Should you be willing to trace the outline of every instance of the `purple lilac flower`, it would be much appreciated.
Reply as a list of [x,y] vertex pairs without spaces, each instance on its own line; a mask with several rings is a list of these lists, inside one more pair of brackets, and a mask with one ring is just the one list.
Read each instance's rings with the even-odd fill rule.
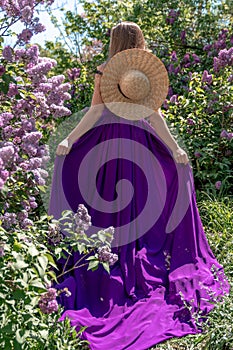
[[193,55],[192,53],[192,56],[195,64],[196,63],[200,63],[201,61],[200,57],[198,56],[194,53]]
[[16,84],[12,83],[9,84],[9,89],[7,95],[8,97],[12,97],[18,94],[19,92]]
[[17,38],[18,36],[18,42],[29,43],[31,38],[32,38],[33,34],[33,32],[29,29],[23,29],[23,31],[19,34],[18,34]]
[[65,81],[65,76],[63,75],[56,75],[58,76],[54,76],[48,79],[48,83],[52,83],[54,87],[56,87],[63,83],[64,79]]
[[0,65],[0,76],[2,76],[5,72],[5,67],[2,65]]
[[227,81],[231,83],[232,81],[233,83],[233,74],[232,74],[228,77]]
[[171,24],[173,24],[178,16],[179,16],[179,11],[175,11],[174,9],[171,9],[168,14],[168,17],[166,19],[166,23]]
[[215,188],[219,190],[222,184],[221,181],[217,181],[215,184]]
[[195,151],[194,154],[196,158],[200,158],[201,157],[201,153],[197,151]]
[[190,55],[191,54],[187,53],[184,55],[183,62],[186,63],[190,62]]
[[212,48],[212,44],[206,44],[203,48],[204,51],[210,51]]
[[0,218],[1,219],[3,228],[7,229],[11,228],[11,226],[16,224],[17,222],[16,218],[17,218],[15,213],[7,212],[5,212],[4,215],[1,215]]
[[220,137],[223,138],[228,138],[228,132],[226,130],[222,130],[220,134]]
[[54,104],[53,104],[49,107],[51,107],[51,111],[52,113],[55,118],[65,116],[67,116],[71,114],[71,111],[67,108],[63,106],[58,106]]
[[192,118],[188,118],[187,121],[188,124],[190,125],[194,125],[195,123],[195,122]]
[[176,75],[181,71],[181,67],[179,66],[177,66],[174,71],[175,76]]
[[15,52],[15,60],[18,61],[22,60],[25,56],[26,50],[22,48],[18,49],[16,49]]
[[106,245],[107,246],[102,246],[97,249],[98,259],[99,261],[103,262],[107,262],[110,264],[108,265],[113,265],[118,259],[118,258],[117,254],[112,253],[110,247]]
[[171,96],[170,101],[172,103],[178,103],[178,94],[175,94]]
[[28,217],[28,212],[24,209],[22,210],[21,211],[17,213],[17,219],[20,221],[22,221]]
[[171,60],[175,62],[176,60],[177,62],[177,58],[176,51],[173,51],[171,55]]
[[7,181],[6,180],[9,176],[9,171],[5,170],[0,170],[0,176],[3,181]]
[[2,54],[3,58],[10,62],[14,61],[13,60],[13,49],[8,45],[6,46],[5,46],[2,52]]
[[217,50],[226,48],[226,44],[225,39],[221,39],[217,41],[214,43],[214,48],[217,49]]
[[21,225],[20,223],[21,228],[26,229],[31,226],[33,226],[33,221],[27,218],[25,218],[21,223]]
[[91,218],[86,207],[82,204],[79,204],[77,212],[74,216],[75,221],[77,226],[76,225],[76,230],[77,232],[82,234],[85,231],[92,225],[91,220]]
[[186,31],[184,30],[182,30],[180,34],[180,37],[183,44],[186,44]]
[[2,245],[0,245],[0,257],[3,257],[5,255],[4,246]]
[[169,64],[168,69],[168,71],[171,75],[171,73],[174,73],[175,69],[174,65],[173,64]]
[[67,74],[70,80],[74,80],[78,78],[80,75],[81,69],[79,68],[73,67],[75,68],[67,69]]
[[34,25],[33,28],[35,34],[41,33],[42,32],[46,30],[46,28],[43,24],[39,23],[38,23]]
[[22,9],[21,10],[21,21],[26,23],[30,23],[31,20],[33,16],[33,8],[32,10],[31,6],[26,6]]
[[57,61],[53,59],[47,58],[44,57],[43,59],[41,58],[38,59],[38,63],[37,64],[32,66],[31,68],[29,65],[29,68],[27,70],[28,75],[32,77],[32,79],[34,75],[39,76],[41,76],[48,73],[57,63]]
[[163,104],[163,107],[167,110],[169,108],[168,101],[166,98]]
[[211,84],[213,79],[212,80],[212,75],[207,73],[209,72],[206,70],[204,70],[202,77],[202,82],[204,83],[206,82],[207,84]]
[[60,232],[60,227],[58,223],[51,223],[53,224],[49,224],[49,226],[48,235],[51,242],[55,245],[61,242],[61,241],[63,237],[63,236]]
[[55,288],[49,288],[47,293],[42,294],[42,295],[39,301],[39,307],[42,312],[46,314],[49,314],[57,311],[58,309],[58,304],[56,300],[57,292]]
[[170,86],[168,90],[168,96],[170,97],[174,94],[173,91],[172,87]]
[[30,62],[37,63],[38,58],[39,54],[39,49],[37,45],[32,45],[26,50],[25,55],[27,59],[29,59]]
[[214,57],[214,70],[216,73],[220,71],[220,69],[225,67],[228,66],[232,66],[233,64],[233,47],[232,47],[228,50],[226,49],[222,50],[218,53],[218,57]]
[[34,131],[36,132],[31,132],[25,135],[22,139],[24,142],[32,144],[37,144],[38,142],[42,137],[42,133],[38,131]]
[[13,160],[14,159],[15,151],[13,146],[3,146],[0,150],[0,157],[5,164],[5,166],[10,165],[10,164]]
[[233,137],[233,132],[229,132],[231,133],[228,133],[228,138],[230,141]]
[[33,158],[32,157],[29,161],[29,168],[32,169],[36,169],[40,167],[41,167],[42,161],[42,159],[37,157]]
[[66,92],[70,90],[71,86],[71,84],[69,83],[65,83],[61,84],[58,88],[57,86],[57,91],[62,92]]

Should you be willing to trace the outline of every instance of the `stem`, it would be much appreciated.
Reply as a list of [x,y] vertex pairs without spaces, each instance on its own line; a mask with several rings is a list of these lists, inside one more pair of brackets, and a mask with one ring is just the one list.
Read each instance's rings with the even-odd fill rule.
[[68,270],[66,271],[64,272],[66,273],[62,273],[56,277],[58,278],[73,270],[77,268],[80,268],[81,267],[89,264],[89,262],[82,264],[79,266],[74,266]]
[[[71,256],[70,254],[67,259],[63,268],[62,273],[64,272],[68,262]],[[72,247],[71,251],[71,253],[73,249]]]
[[88,253],[89,253],[95,249],[93,247],[90,251],[90,252],[89,252],[84,255],[76,262],[74,266],[77,266],[78,263],[85,258]]

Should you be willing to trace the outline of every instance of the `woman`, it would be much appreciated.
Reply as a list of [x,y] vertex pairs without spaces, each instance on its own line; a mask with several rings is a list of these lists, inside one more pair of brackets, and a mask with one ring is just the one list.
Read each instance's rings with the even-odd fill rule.
[[[100,89],[100,79],[110,59],[120,52],[129,49],[137,48],[147,50],[142,31],[138,25],[132,22],[122,22],[112,28],[110,40],[109,55],[107,62],[98,67],[91,107],[77,126],[57,147],[49,213],[58,216],[66,207],[62,205],[63,201],[76,211],[79,203],[85,203],[94,225],[105,228],[110,226],[123,227],[126,241],[113,245],[112,252],[118,255],[118,260],[110,268],[110,275],[101,267],[94,271],[86,271],[85,267],[78,269],[64,277],[55,287],[59,289],[66,287],[72,292],[69,298],[61,295],[59,301],[66,309],[59,321],[70,318],[72,326],[87,326],[81,337],[90,341],[91,349],[144,350],[166,339],[201,332],[201,328],[195,321],[193,314],[199,315],[199,322],[204,321],[206,315],[214,306],[215,301],[229,291],[229,285],[224,274],[223,269],[214,256],[208,244],[197,208],[192,173],[186,152],[180,147],[172,136],[160,111],[153,113],[146,118],[134,121],[127,121],[108,110],[102,100]],[[94,155],[85,171],[82,166],[86,157],[94,149]],[[72,266],[79,258],[79,253],[74,253],[70,262]],[[129,201],[121,205],[128,195],[128,188],[133,189]],[[81,185],[77,185],[78,174],[82,171]],[[90,201],[84,199],[86,193],[91,193]],[[106,210],[101,210],[103,202],[107,203]],[[58,263],[63,267],[65,261],[61,259]],[[136,217],[143,218],[135,224]],[[130,233],[129,224],[132,224],[133,229]],[[117,158],[115,150],[120,150]]]
[[[82,135],[92,127],[99,118],[104,107],[100,92],[100,84],[101,74],[107,62],[118,52],[132,48],[140,48],[146,50],[146,45],[144,36],[139,26],[135,22],[122,22],[112,28],[111,32],[108,58],[106,62],[97,67],[97,73],[95,76],[95,82],[94,93],[92,99],[91,106],[98,106],[89,110],[75,129],[58,145],[56,153],[58,155],[63,155],[68,154],[74,142]],[[180,148],[170,133],[165,120],[162,115],[160,109],[158,112],[153,114],[150,118],[147,118],[157,133],[162,139],[171,149],[173,152],[174,159],[179,163],[188,163],[188,157],[185,151]]]

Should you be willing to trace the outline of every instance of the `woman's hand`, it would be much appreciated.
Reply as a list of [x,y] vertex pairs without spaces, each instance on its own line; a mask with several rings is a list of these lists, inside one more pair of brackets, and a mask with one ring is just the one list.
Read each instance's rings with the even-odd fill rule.
[[177,147],[177,149],[173,151],[173,157],[176,161],[178,163],[182,163],[187,164],[189,161],[187,154],[183,149],[179,147],[178,149]]
[[72,146],[72,144],[69,140],[65,138],[64,140],[60,142],[56,150],[56,154],[59,155],[65,155],[69,153]]

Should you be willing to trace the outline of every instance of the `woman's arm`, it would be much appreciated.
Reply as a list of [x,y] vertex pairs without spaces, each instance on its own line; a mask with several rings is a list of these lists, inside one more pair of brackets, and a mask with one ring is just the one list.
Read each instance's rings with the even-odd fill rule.
[[[90,108],[78,124],[72,131],[58,146],[56,152],[57,155],[64,155],[68,153],[69,153],[73,143],[78,139],[85,133],[92,128],[92,127],[97,121],[101,115],[104,108],[104,104],[101,97],[100,92],[100,80],[101,76],[99,74],[95,74],[94,92],[92,98],[91,106]],[[102,66],[96,68],[98,68],[98,69]]]
[[157,113],[156,111],[148,118],[152,126],[155,130],[156,132],[159,136],[166,144],[171,150],[172,152],[176,150],[176,149],[180,147],[171,134],[169,129],[163,116],[162,115],[160,108]]
[[172,151],[174,157],[178,163],[188,163],[188,157],[185,151],[181,148],[180,148],[178,144],[171,134],[164,118],[162,115],[160,108],[157,112],[155,112],[148,118],[151,125],[155,130],[158,135]]

